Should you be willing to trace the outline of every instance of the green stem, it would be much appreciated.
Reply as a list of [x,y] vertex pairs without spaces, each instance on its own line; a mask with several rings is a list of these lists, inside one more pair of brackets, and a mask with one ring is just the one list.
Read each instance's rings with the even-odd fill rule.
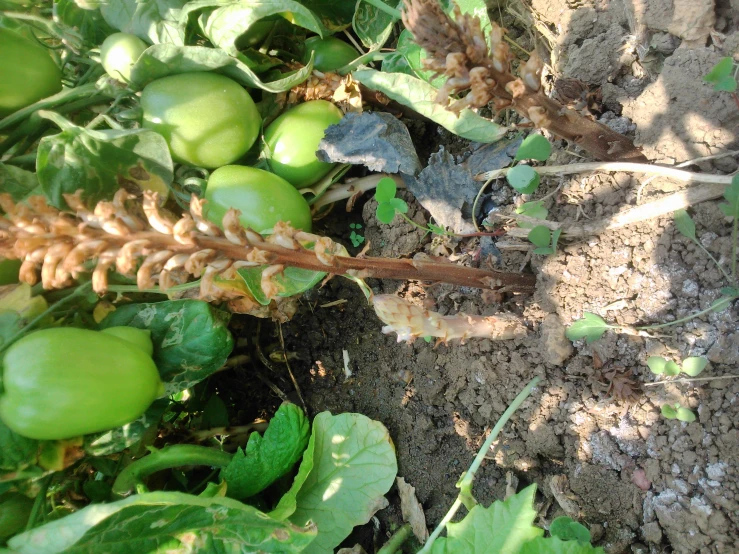
[[379,549],[376,554],[395,554],[412,534],[412,529],[410,524],[406,523],[395,532],[382,548]]
[[341,75],[345,75],[353,71],[362,65],[375,61],[381,61],[394,52],[385,52],[371,51],[357,58],[348,64],[334,71]]
[[107,288],[107,292],[120,293],[132,292],[147,293],[151,293],[167,295],[171,292],[180,292],[201,286],[199,278],[198,280],[170,287],[167,291],[163,291],[158,287],[151,289],[140,289],[135,285],[109,285]]
[[500,432],[513,414],[528,397],[533,389],[540,381],[540,377],[534,377],[516,397],[500,418],[478,452],[470,467],[457,484],[460,492],[453,505],[433,532],[424,546],[417,554],[426,554],[430,552],[434,542],[452,519],[465,500],[472,498],[471,492],[473,479],[487,454],[492,444],[497,438]]
[[[95,83],[90,83],[76,88],[64,90],[56,94],[17,111],[1,120],[0,121],[0,131],[12,127],[25,119],[37,111],[43,109],[52,109],[75,100],[94,95],[98,92]],[[104,99],[108,99],[108,95],[96,95]]]
[[10,347],[15,342],[27,333],[52,313],[75,300],[79,297],[88,293],[91,289],[91,281],[78,286],[73,293],[53,304],[42,313],[27,323],[28,324],[18,331],[0,346],[0,353],[2,353]]
[[716,266],[726,279],[729,285],[732,283],[732,279],[715,258],[700,242],[697,238],[691,240],[705,253]]
[[112,493],[117,496],[126,496],[139,486],[143,484],[143,480],[150,475],[159,471],[183,466],[200,465],[215,467],[224,467],[229,464],[233,456],[232,454],[211,448],[202,446],[181,444],[176,444],[152,451],[149,455],[133,462],[120,473],[113,484]]
[[401,19],[401,11],[386,4],[380,0],[363,0],[367,3],[375,7],[396,19]]
[[45,505],[47,492],[51,482],[53,475],[51,474],[41,480],[40,489],[36,497],[27,523],[25,529],[25,531],[31,530],[35,525],[40,515],[44,505]]
[[[708,308],[690,315],[676,320],[671,322],[660,324],[635,327],[633,329],[642,330],[652,330],[675,325],[689,321],[693,319],[714,311],[717,308],[713,305]],[[735,296],[730,297],[726,297],[727,301],[730,302],[739,297]]]

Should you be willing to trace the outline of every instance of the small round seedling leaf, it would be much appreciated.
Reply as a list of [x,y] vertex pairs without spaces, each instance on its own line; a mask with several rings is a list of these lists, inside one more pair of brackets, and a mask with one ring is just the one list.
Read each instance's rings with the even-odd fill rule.
[[573,341],[583,338],[589,344],[602,337],[606,330],[611,327],[598,315],[588,312],[584,312],[583,318],[574,322],[568,328],[566,332],[567,338]]
[[710,83],[716,83],[725,78],[732,76],[733,70],[733,61],[732,57],[728,56],[721,59],[704,78],[704,80]]
[[664,417],[668,419],[675,419],[677,415],[675,408],[668,404],[666,404],[661,407],[661,412]]
[[523,194],[532,194],[538,187],[540,180],[539,174],[530,165],[516,165],[505,175],[508,182],[514,189]]
[[662,375],[665,371],[665,367],[668,361],[665,358],[657,356],[652,356],[647,359],[647,364],[651,372],[656,375]]
[[516,152],[515,161],[518,161],[526,159],[534,159],[540,161],[546,161],[550,155],[552,150],[551,144],[544,136],[537,134],[532,134],[527,137]]
[[679,232],[686,237],[695,240],[696,238],[696,229],[695,224],[685,209],[675,211],[673,216],[675,224]]
[[703,357],[688,357],[683,361],[682,368],[682,372],[692,377],[695,377],[701,373],[706,367],[708,363],[707,359]]
[[689,423],[695,421],[696,417],[695,413],[691,410],[685,407],[681,407],[677,408],[675,417],[680,421]]
[[736,79],[732,76],[726,76],[716,81],[713,87],[714,91],[718,91],[735,92],[737,89],[737,83]]
[[591,540],[591,535],[589,531],[586,527],[566,516],[561,516],[554,519],[550,526],[550,535],[564,541],[574,540],[589,544]]
[[550,229],[542,225],[534,227],[527,235],[528,240],[536,246],[540,248],[549,247],[551,240],[551,233]]
[[382,202],[378,204],[376,211],[376,216],[379,221],[383,223],[388,224],[392,222],[395,216],[396,211],[394,206],[389,202]]
[[392,198],[388,203],[398,212],[404,214],[408,212],[408,207],[407,203],[403,200],[399,198]]
[[664,371],[665,375],[670,376],[677,376],[680,372],[680,368],[677,363],[673,361],[669,361],[665,364]]
[[374,196],[378,203],[387,202],[394,198],[397,190],[397,186],[393,179],[384,176],[377,184],[375,194]]

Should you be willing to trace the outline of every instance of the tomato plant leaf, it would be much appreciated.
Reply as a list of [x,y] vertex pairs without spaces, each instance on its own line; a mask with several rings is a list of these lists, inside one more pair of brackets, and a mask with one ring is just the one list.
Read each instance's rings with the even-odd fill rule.
[[10,194],[14,201],[18,202],[30,194],[36,194],[39,187],[38,178],[36,174],[11,165],[0,163],[0,190]]
[[676,227],[681,234],[689,239],[696,240],[696,230],[695,223],[685,209],[681,209],[674,212],[673,217]]
[[506,178],[509,184],[516,190],[522,194],[530,194],[536,191],[539,185],[540,177],[537,171],[529,165],[521,164],[510,169],[506,174]]
[[406,202],[402,199],[398,198],[392,198],[388,203],[393,207],[395,211],[399,213],[404,214],[408,212],[408,206]]
[[90,130],[77,126],[55,113],[42,111],[38,114],[50,119],[62,128],[62,133],[42,138],[39,144],[37,158],[37,175],[42,188],[50,203],[61,210],[67,207],[62,195],[82,189],[85,200],[91,204],[111,197],[124,184],[138,188],[154,190],[165,195],[173,179],[173,163],[165,139],[157,133],[143,129],[119,130]]
[[475,505],[461,522],[447,524],[447,537],[437,539],[432,548],[432,554],[460,554],[474,552],[519,552],[525,543],[543,534],[543,530],[532,525],[538,513],[533,507],[536,484],[527,487],[504,501],[496,501],[486,508],[481,505]]
[[704,357],[689,357],[683,360],[681,371],[686,374],[692,377],[696,377],[705,369],[708,364],[708,359]]
[[411,108],[418,113],[430,119],[458,136],[474,141],[484,143],[496,142],[506,134],[506,130],[502,127],[468,109],[463,110],[458,116],[435,101],[438,91],[434,87],[419,79],[408,75],[397,73],[390,74],[370,69],[366,69],[353,72],[352,76],[361,83],[371,89],[380,91],[391,99]]
[[299,0],[299,2],[308,8],[319,17],[324,27],[332,33],[344,30],[350,26],[354,15],[356,2],[343,0]]
[[117,0],[113,2],[101,2],[100,12],[107,23],[112,27],[122,32],[133,34],[149,43],[165,43],[184,46],[186,21],[180,20],[181,10],[188,0]]
[[307,446],[310,434],[310,425],[302,410],[293,403],[283,403],[270,421],[267,429],[262,436],[255,432],[250,435],[246,448],[237,450],[231,462],[220,473],[220,478],[227,482],[227,496],[241,500],[251,497],[260,492],[290,470],[301,457]]
[[233,338],[227,327],[231,315],[224,311],[216,309],[206,302],[197,300],[177,300],[154,303],[131,304],[120,307],[105,318],[100,324],[101,329],[117,326],[131,326],[151,331],[151,338],[154,345],[154,359],[168,395],[189,388],[210,375],[223,365],[233,349]]
[[15,471],[23,469],[36,462],[37,454],[39,447],[39,441],[20,436],[10,429],[0,419],[0,470],[7,471]]
[[[367,2],[364,0],[358,0],[352,21],[352,26],[355,32],[366,48],[370,50],[375,50],[381,48],[387,41],[392,31],[394,25],[397,19]],[[387,0],[383,2],[391,7],[396,8],[400,5],[401,0]]]
[[[400,33],[396,47],[396,52],[402,55],[407,65],[407,71],[402,72],[420,79],[429,84],[437,90],[445,83],[446,77],[440,76],[424,67],[424,61],[428,56],[426,52],[415,40],[410,32],[406,28]],[[383,63],[383,71],[388,71],[385,67]]]
[[395,216],[396,212],[395,207],[389,202],[382,202],[377,205],[376,212],[376,217],[381,223],[390,224],[393,220]]
[[14,537],[8,542],[13,551],[23,554],[51,554],[91,552],[106,552],[110,554],[126,554],[134,552],[188,551],[193,544],[202,545],[199,551],[244,553],[253,552],[296,554],[303,551],[314,539],[317,533],[314,526],[299,528],[288,523],[276,521],[255,508],[231,499],[218,496],[207,498],[176,492],[154,492],[134,495],[123,500],[106,504],[93,504],[63,518],[56,520]]
[[[589,541],[571,540],[564,540],[554,537],[539,537],[524,544],[518,554],[604,554],[605,550],[601,547],[594,547],[589,544]],[[582,526],[589,535],[589,532],[584,527],[577,523],[573,522],[573,524]]]
[[563,541],[568,541],[573,540],[585,543],[590,543],[591,539],[590,531],[586,527],[567,516],[561,516],[554,519],[551,524],[549,530],[551,535]]
[[583,338],[585,338],[587,345],[602,337],[606,330],[613,327],[605,322],[600,316],[589,312],[584,312],[583,318],[572,323],[566,331],[566,337],[573,341]]
[[321,554],[332,551],[350,533],[354,526],[367,523],[375,512],[387,503],[383,496],[392,486],[397,470],[397,464],[394,446],[387,430],[382,424],[357,413],[346,413],[334,416],[328,412],[322,412],[315,417],[312,432],[315,444],[313,469],[298,493],[296,510],[289,518],[294,525],[302,526],[311,521],[316,524],[319,531],[315,541],[305,550],[304,554]]
[[[273,277],[272,280],[280,289],[278,296],[283,297],[287,297],[302,293],[312,288],[317,284],[325,277],[326,273],[294,267],[286,267],[283,272]],[[261,286],[261,278],[263,271],[267,269],[267,265],[263,266],[241,268],[237,271],[243,280],[252,296],[262,305],[270,305],[270,300],[264,293]]]
[[680,406],[675,412],[675,418],[681,421],[689,423],[696,420],[696,416],[694,412],[688,408]]
[[375,200],[379,203],[388,202],[395,197],[397,190],[397,186],[393,179],[388,177],[383,177],[377,183],[374,196]]
[[280,499],[277,506],[269,513],[270,517],[281,521],[285,520],[294,513],[297,508],[297,497],[300,490],[307,479],[314,466],[315,439],[316,435],[311,433],[309,437],[308,444],[303,454],[301,462],[297,473],[290,488]]
[[676,409],[672,406],[668,404],[666,404],[661,406],[661,413],[665,418],[670,419],[675,419],[677,414]]
[[676,362],[670,360],[665,364],[664,369],[664,374],[668,376],[677,376],[680,372],[680,368]]
[[551,241],[551,232],[549,228],[542,225],[534,227],[527,235],[528,240],[536,246],[541,248],[549,246]]
[[528,159],[534,159],[540,161],[546,161],[550,155],[552,148],[551,144],[544,136],[537,134],[531,134],[524,140],[516,153],[515,161],[518,161]]
[[95,46],[99,45],[104,41],[106,37],[115,32],[104,19],[100,11],[96,9],[92,10],[80,8],[75,0],[57,0],[54,4],[54,16],[61,23],[69,27],[74,27],[83,38],[88,45]]
[[656,356],[652,356],[647,359],[647,364],[651,372],[656,375],[660,375],[664,373],[668,360],[662,357]]
[[130,448],[138,443],[145,442],[148,436],[153,441],[157,427],[170,402],[168,398],[162,398],[154,401],[144,414],[132,422],[118,428],[94,434],[85,435],[83,445],[85,452],[92,456],[107,456]]
[[229,424],[228,410],[226,404],[218,395],[214,393],[210,397],[203,408],[200,424],[200,429],[207,429],[221,427],[227,427]]

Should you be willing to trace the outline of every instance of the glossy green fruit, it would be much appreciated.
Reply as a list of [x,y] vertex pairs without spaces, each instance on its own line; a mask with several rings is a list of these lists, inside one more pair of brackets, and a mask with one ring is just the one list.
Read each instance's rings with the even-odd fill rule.
[[265,129],[264,138],[268,148],[268,161],[272,171],[298,188],[310,186],[322,178],[330,171],[334,164],[319,161],[315,154],[328,126],[338,123],[344,117],[340,109],[326,100],[315,100],[300,104],[279,116]]
[[229,164],[243,156],[256,140],[261,126],[261,118],[253,101],[246,90],[233,80],[215,73],[200,72],[175,75],[156,80],[145,87],[140,98],[143,111],[143,127],[156,131],[166,139],[175,160],[200,167],[214,168]]
[[108,75],[120,81],[129,83],[131,75],[131,70],[136,61],[147,48],[147,44],[135,35],[124,33],[114,33],[106,38],[100,48],[100,54],[101,62]]
[[62,86],[61,80],[62,72],[50,55],[48,49],[40,44],[13,31],[0,28],[0,118],[8,115],[37,101],[57,93],[61,90]]
[[305,44],[305,48],[302,61],[307,64],[310,58],[311,53],[315,52],[314,63],[314,68],[322,72],[334,71],[348,64],[360,56],[356,49],[346,42],[332,36],[325,38],[315,36],[306,40]]
[[5,353],[2,361],[4,390],[0,398],[0,419],[12,430],[25,437],[41,440],[64,439],[120,427],[138,418],[163,391],[158,371],[151,357],[138,345],[108,333],[74,328],[50,328],[31,333],[14,344]]
[[311,218],[310,209],[305,199],[292,185],[276,175],[260,169],[244,166],[231,165],[219,168],[211,174],[206,189],[205,198],[208,202],[206,216],[211,222],[221,225],[223,217],[230,207],[241,211],[240,221],[243,225],[261,233],[272,229],[278,221],[288,222],[295,228],[307,231],[311,231]]
[[24,530],[29,518],[35,501],[22,494],[15,492],[7,492],[0,495],[0,543],[4,543],[7,539]]

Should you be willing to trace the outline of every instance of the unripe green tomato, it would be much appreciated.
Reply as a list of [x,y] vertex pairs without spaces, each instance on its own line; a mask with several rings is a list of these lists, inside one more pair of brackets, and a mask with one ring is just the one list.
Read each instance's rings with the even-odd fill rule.
[[265,129],[264,140],[268,147],[268,161],[272,171],[289,182],[297,188],[307,187],[317,182],[331,170],[334,164],[323,162],[316,157],[316,152],[327,128],[341,120],[344,114],[333,104],[324,100],[315,100],[300,104],[279,116]]
[[359,54],[356,49],[346,42],[332,36],[324,38],[317,36],[306,39],[305,48],[302,61],[307,64],[313,51],[315,53],[314,62],[314,68],[322,72],[327,72],[336,70],[348,64],[357,58]]
[[0,495],[0,543],[4,543],[7,539],[24,530],[29,518],[35,501],[22,494],[15,492],[7,492]]
[[279,221],[289,222],[292,227],[310,232],[312,223],[310,209],[305,199],[292,185],[276,175],[260,169],[244,166],[232,165],[222,167],[213,172],[209,178],[205,193],[206,205],[206,217],[215,224],[221,225],[223,217],[229,208],[235,208],[241,212],[240,221],[243,225],[261,233],[270,230]]
[[105,39],[100,48],[101,63],[108,74],[115,79],[128,83],[130,82],[131,70],[136,61],[147,48],[149,46],[138,37],[134,35],[125,33],[114,33]]
[[126,341],[138,347],[148,356],[153,356],[153,344],[151,340],[151,332],[148,330],[144,330],[133,327],[121,326],[117,326],[101,330],[101,332],[106,333]]
[[48,49],[40,44],[13,31],[0,28],[0,118],[4,117],[37,101],[57,93],[62,89],[62,72],[50,55]]
[[19,283],[19,272],[21,264],[21,260],[13,259],[6,259],[0,258],[0,286]]
[[141,98],[143,113],[143,127],[156,131],[165,138],[176,161],[207,168],[216,168],[233,162],[245,154],[257,138],[261,125],[261,118],[253,101],[247,91],[235,81],[215,73],[200,72],[168,76],[154,81],[144,88]]
[[164,390],[157,369],[152,359],[137,345],[107,333],[73,328],[50,328],[31,333],[13,344],[5,353],[2,361],[4,390],[0,398],[0,419],[12,430],[20,435],[37,440],[52,440],[65,439],[120,427],[138,418]]

